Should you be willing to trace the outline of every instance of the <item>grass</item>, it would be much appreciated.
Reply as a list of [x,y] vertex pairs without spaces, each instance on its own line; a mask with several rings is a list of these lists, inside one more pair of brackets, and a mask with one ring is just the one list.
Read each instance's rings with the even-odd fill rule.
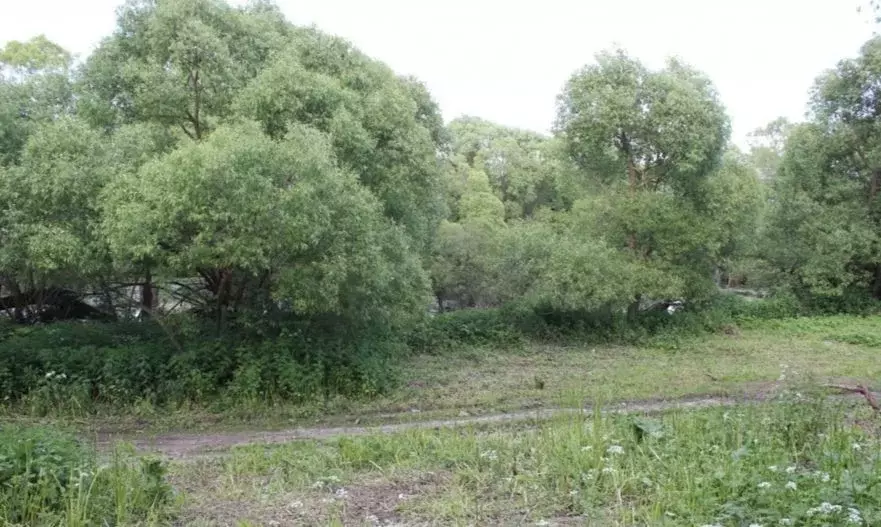
[[508,426],[436,431],[415,430],[404,433],[292,443],[274,447],[252,446],[235,448],[225,458],[179,465],[173,474],[177,483],[191,490],[187,514],[204,527],[240,521],[240,525],[375,525],[379,524],[438,525],[635,525],[690,526],[807,525],[877,525],[881,520],[881,451],[877,428],[862,420],[864,408],[848,408],[800,395],[789,394],[775,404],[669,413],[658,418],[593,415],[557,419],[534,428]]
[[136,457],[132,450],[119,446],[104,460],[70,434],[47,428],[24,428],[5,426],[0,430],[0,525],[84,527],[90,525],[120,526],[127,525],[167,525],[177,510],[171,486],[166,481],[167,466],[160,460]]
[[[367,424],[483,414],[552,406],[577,407],[599,398],[610,402],[637,399],[663,399],[695,395],[729,395],[773,389],[779,379],[853,379],[871,383],[881,376],[881,362],[877,361],[877,350],[881,343],[881,327],[874,318],[840,316],[754,322],[725,332],[687,338],[659,337],[641,347],[579,344],[529,344],[512,348],[469,348],[437,354],[423,354],[403,360],[401,385],[387,395],[371,400],[333,399],[324,404],[267,406],[262,404],[244,405],[217,414],[195,406],[161,410],[148,404],[134,406],[121,416],[117,410],[102,416],[63,416],[65,424],[92,430],[100,429],[147,434],[174,431],[204,431],[351,424]],[[33,422],[30,417],[14,414],[5,417]]]

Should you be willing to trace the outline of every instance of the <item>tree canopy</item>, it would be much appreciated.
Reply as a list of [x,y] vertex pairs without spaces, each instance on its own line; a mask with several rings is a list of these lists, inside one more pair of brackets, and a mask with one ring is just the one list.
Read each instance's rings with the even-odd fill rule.
[[[116,28],[77,66],[69,53],[43,36],[6,44],[0,54],[0,308],[18,320],[34,320],[53,301],[55,317],[71,298],[112,318],[138,307],[146,314],[184,311],[229,320],[283,315],[301,322],[332,319],[347,327],[402,328],[424,316],[432,295],[441,309],[516,304],[568,311],[636,314],[656,300],[708,298],[719,285],[751,284],[793,290],[804,296],[881,295],[879,192],[881,188],[880,39],[870,40],[856,58],[844,60],[820,77],[811,93],[811,116],[804,124],[778,118],[750,135],[748,151],[730,144],[730,121],[712,82],[704,73],[676,58],[653,70],[621,49],[604,50],[570,76],[557,100],[557,115],[551,135],[513,128],[468,115],[446,122],[427,85],[368,56],[342,38],[292,24],[267,0],[232,6],[220,0],[129,0],[119,9]],[[62,291],[63,302],[48,294]]]

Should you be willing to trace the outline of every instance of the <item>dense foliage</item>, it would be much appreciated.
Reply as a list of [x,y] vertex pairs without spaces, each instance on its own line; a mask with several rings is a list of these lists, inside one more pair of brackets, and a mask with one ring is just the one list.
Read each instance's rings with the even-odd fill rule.
[[[542,335],[559,326],[605,335],[639,334],[668,324],[668,302],[684,300],[693,317],[724,287],[743,286],[793,295],[810,307],[861,305],[881,297],[881,109],[881,38],[868,42],[858,58],[845,60],[816,81],[810,122],[794,124],[780,118],[753,134],[748,153],[729,144],[729,119],[710,78],[678,59],[654,70],[620,50],[603,51],[564,84],[552,136],[510,128],[467,115],[445,124],[427,88],[415,78],[402,77],[338,37],[288,23],[274,4],[261,0],[234,7],[218,0],[129,0],[118,12],[117,28],[81,63],[43,36],[0,48],[0,315],[17,325],[87,318],[114,322],[99,339],[76,343],[25,338],[16,331],[1,337],[0,386],[16,402],[43,387],[47,371],[65,371],[71,387],[95,401],[200,400],[207,395],[307,399],[321,392],[374,393],[387,381],[394,354],[409,347],[428,347],[472,330],[458,321],[490,320],[486,334]],[[483,313],[431,318],[430,311],[484,307]],[[132,318],[155,320],[137,331]]]

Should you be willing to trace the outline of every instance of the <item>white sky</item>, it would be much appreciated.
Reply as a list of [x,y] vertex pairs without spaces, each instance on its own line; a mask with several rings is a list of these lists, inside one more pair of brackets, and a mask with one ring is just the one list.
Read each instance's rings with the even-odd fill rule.
[[[856,13],[861,0],[555,0],[508,2],[500,0],[447,0],[442,2],[419,0],[276,0],[289,19],[296,24],[315,24],[322,29],[349,39],[364,52],[387,63],[399,73],[413,74],[425,81],[448,120],[467,113],[508,125],[548,132],[554,117],[555,98],[570,73],[592,60],[595,52],[617,43],[652,67],[661,65],[664,58],[675,54],[712,77],[733,120],[734,139],[742,145],[745,134],[781,115],[797,120],[803,117],[808,90],[816,76],[842,58],[855,55],[874,30],[866,14]],[[8,40],[23,40],[41,33],[75,53],[86,54],[114,28],[116,0],[0,0],[0,45]]]

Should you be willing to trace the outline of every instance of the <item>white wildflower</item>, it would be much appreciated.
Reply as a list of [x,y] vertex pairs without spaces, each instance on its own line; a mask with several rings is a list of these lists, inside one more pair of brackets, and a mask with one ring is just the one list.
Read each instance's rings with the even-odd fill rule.
[[612,445],[608,447],[607,452],[609,454],[619,455],[624,453],[624,448],[619,445]]
[[547,526],[551,524],[546,520],[543,519],[538,521],[534,524],[537,526]]
[[576,496],[578,494],[578,490],[574,489],[572,490],[570,490],[569,493],[570,496]]
[[785,526],[789,526],[793,524],[792,520],[789,518],[781,518],[778,522],[779,525]]
[[755,523],[752,523],[748,526],[751,527],[765,527],[761,524]]
[[581,451],[584,452],[586,452],[592,450],[593,447],[589,445],[587,446],[585,446],[581,447]]
[[700,527],[722,527],[721,524],[705,524]]
[[785,471],[787,474],[791,474],[797,471],[797,467],[793,465],[786,468]]
[[862,524],[862,519],[861,514],[859,510],[854,508],[848,508],[848,523],[858,524]]
[[344,498],[349,495],[347,490],[343,488],[340,488],[335,491],[335,496],[338,498]]
[[303,505],[302,501],[297,500],[289,504],[289,508],[298,509],[303,507]]
[[834,505],[827,502],[822,502],[819,507],[812,508],[807,510],[806,513],[808,516],[812,516],[818,513],[823,514],[829,514],[835,512],[840,512],[842,509],[841,505]]
[[852,445],[852,449],[855,451],[857,451],[861,450],[862,446],[858,443],[853,443]]
[[45,378],[47,379],[51,379],[55,374],[55,372],[54,371],[50,371],[46,373]]
[[756,486],[760,489],[764,489],[769,488],[771,487],[771,483],[767,482],[768,481],[765,481],[761,482]]
[[615,471],[615,469],[611,467],[605,467],[602,469],[602,473],[607,474],[613,474]]
[[774,465],[768,467],[768,470],[772,472],[777,472],[778,470],[778,466]]
[[63,380],[67,378],[66,374],[65,373],[61,373],[56,377]]
[[785,486],[786,489],[792,490],[796,490],[797,488],[797,486],[795,482],[793,481],[788,481]]
[[676,514],[670,511],[665,511],[665,514],[667,517],[674,518],[676,517]]
[[823,482],[829,482],[831,478],[830,477],[829,473],[825,472],[815,471],[813,474],[814,477],[819,479]]
[[497,452],[494,450],[489,450],[489,451],[482,452],[481,457],[487,459],[491,461],[495,461],[498,457]]

